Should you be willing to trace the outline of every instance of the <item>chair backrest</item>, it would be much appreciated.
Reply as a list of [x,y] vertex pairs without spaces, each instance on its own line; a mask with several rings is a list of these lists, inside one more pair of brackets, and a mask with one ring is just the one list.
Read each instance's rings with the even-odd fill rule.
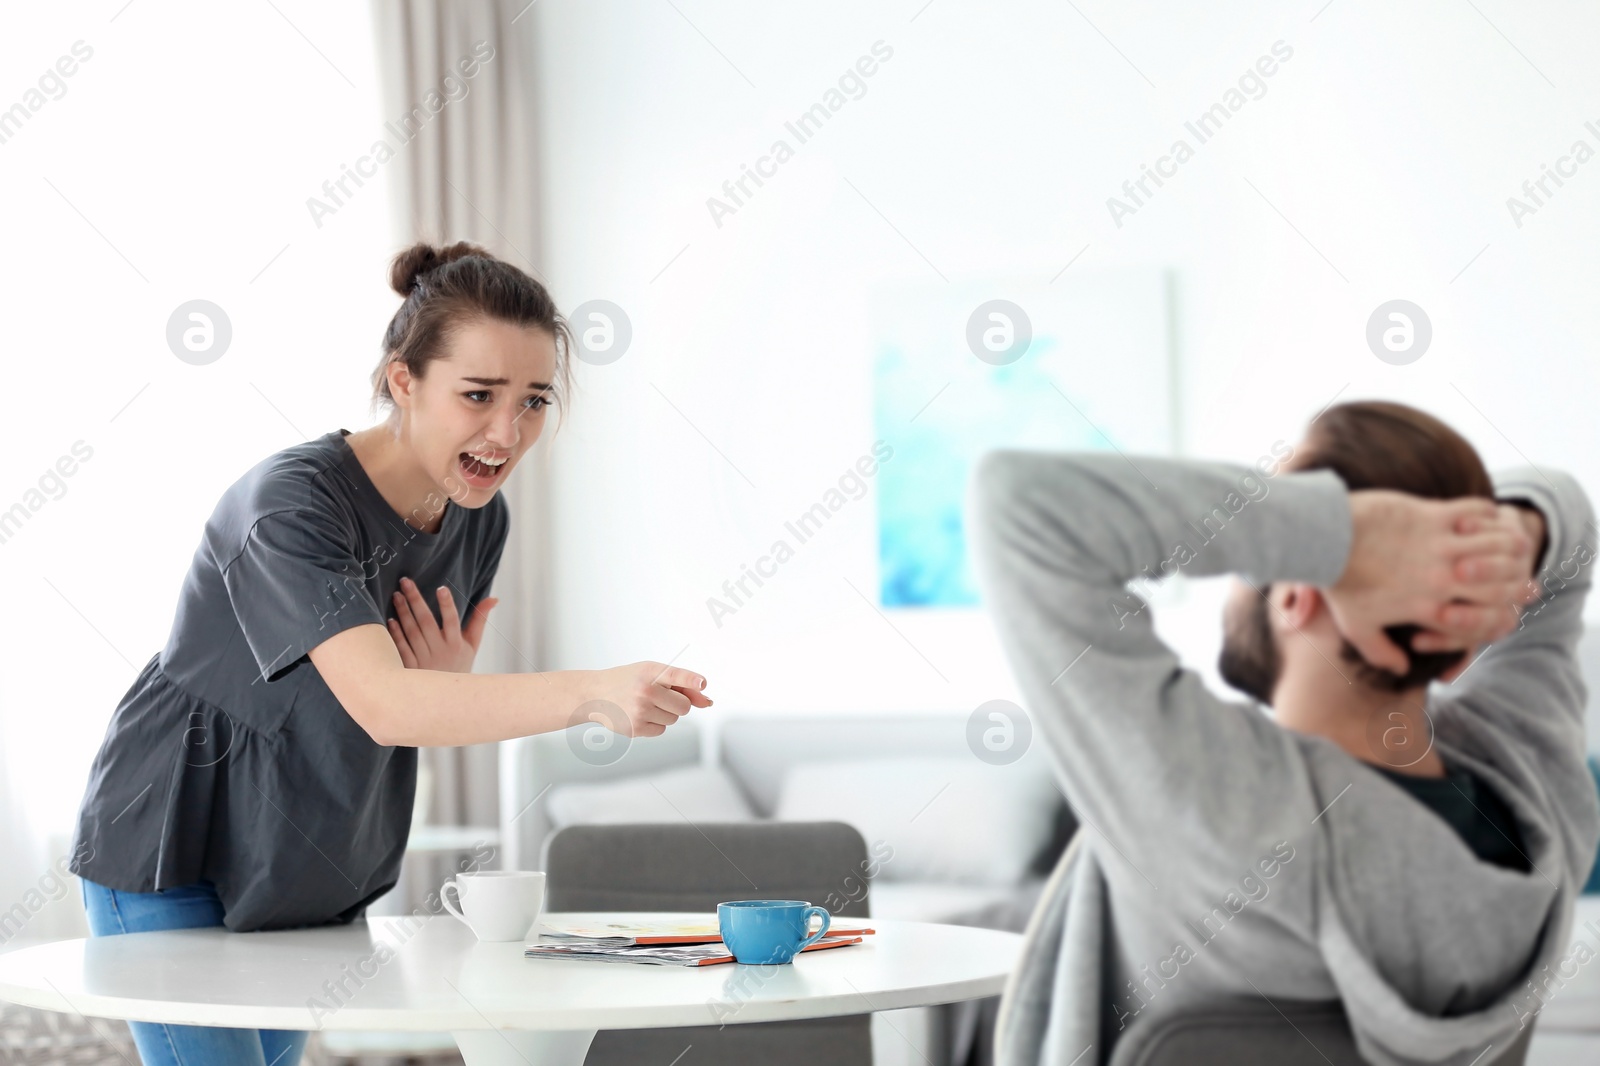
[[[732,899],[777,898],[806,900],[825,907],[831,896],[841,904],[829,911],[849,917],[868,917],[868,896],[849,887],[866,885],[867,848],[858,830],[839,822],[772,823],[578,825],[555,831],[545,847],[546,908],[551,911],[644,910],[714,912],[717,903]],[[798,1021],[742,1024],[696,1027],[600,1031],[590,1048],[585,1066],[656,1063],[680,1066],[808,1066],[822,1061],[837,1066],[872,1066],[870,1015],[856,1015]]]
[[867,895],[849,888],[866,884],[862,872],[868,868],[865,842],[856,828],[841,822],[579,825],[560,829],[549,838],[543,863],[546,874],[546,908],[553,911],[614,911],[645,910],[714,912],[717,904],[730,899],[771,898],[802,899],[824,907],[830,898],[842,903],[829,911],[851,917],[868,917]]
[[[1276,1066],[1288,1062],[1325,1062],[1330,1066],[1369,1066],[1359,1055],[1346,1015],[1340,1002],[1270,1001],[1263,999],[1222,1001],[1199,1008],[1192,1004],[1181,1010],[1166,1009],[1158,1001],[1144,1009],[1114,1046],[1109,1066]],[[1482,1066],[1524,1066],[1534,1026],[1528,1024],[1498,1057],[1484,1057]]]

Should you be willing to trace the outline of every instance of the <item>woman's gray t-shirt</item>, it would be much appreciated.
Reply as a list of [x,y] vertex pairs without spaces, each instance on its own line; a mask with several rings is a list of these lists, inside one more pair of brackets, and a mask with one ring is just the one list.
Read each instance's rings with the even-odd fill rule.
[[422,533],[391,507],[365,472],[340,429],[276,453],[252,468],[225,492],[210,518],[182,588],[169,641],[145,666],[117,707],[91,770],[76,829],[71,871],[89,880],[119,890],[145,892],[207,880],[215,884],[230,930],[276,929],[352,921],[395,884],[410,827],[416,780],[416,748],[379,745],[344,711],[308,657],[309,650],[352,625],[384,624],[401,577],[411,577],[438,618],[436,589],[447,585],[463,618],[487,595],[508,535],[508,508],[500,493],[481,509],[464,509],[440,496],[428,503],[443,519],[437,533]]

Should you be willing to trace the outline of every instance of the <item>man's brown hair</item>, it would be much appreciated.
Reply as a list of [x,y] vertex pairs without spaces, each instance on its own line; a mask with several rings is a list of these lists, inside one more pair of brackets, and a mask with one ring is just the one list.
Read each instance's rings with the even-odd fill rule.
[[[1494,484],[1478,453],[1466,439],[1432,415],[1403,404],[1383,401],[1362,401],[1334,405],[1316,418],[1306,431],[1304,445],[1285,466],[1292,471],[1331,470],[1341,478],[1349,490],[1388,489],[1433,499],[1452,499],[1470,495],[1494,499]],[[1403,677],[1370,665],[1346,641],[1341,653],[1365,683],[1394,693],[1433,681],[1460,661],[1465,652],[1412,653],[1409,645],[1419,625],[1386,626],[1385,633],[1409,655],[1412,667]]]

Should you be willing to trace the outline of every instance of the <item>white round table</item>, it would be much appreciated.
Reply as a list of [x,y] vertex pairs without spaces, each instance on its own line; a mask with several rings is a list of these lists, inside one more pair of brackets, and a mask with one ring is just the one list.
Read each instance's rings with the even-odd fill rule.
[[47,1010],[134,1021],[264,1029],[451,1031],[468,1066],[581,1066],[596,1030],[715,1025],[857,1014],[998,995],[1018,956],[1022,938],[1009,932],[917,922],[870,920],[877,932],[858,945],[803,954],[790,965],[683,967],[524,958],[522,943],[479,943],[467,926],[448,916],[371,918],[342,926],[239,934],[220,927],[127,934],[56,942],[0,955],[0,999]]

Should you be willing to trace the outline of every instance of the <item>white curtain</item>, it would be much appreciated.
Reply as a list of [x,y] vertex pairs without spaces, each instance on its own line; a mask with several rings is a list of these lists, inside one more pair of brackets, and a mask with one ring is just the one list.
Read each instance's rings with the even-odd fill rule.
[[[401,136],[414,136],[389,165],[396,247],[421,239],[439,243],[467,240],[480,244],[543,281],[536,257],[540,254],[533,57],[533,19],[527,0],[499,4],[493,0],[374,0],[384,117]],[[475,665],[478,672],[530,672],[543,666],[541,638],[545,576],[546,447],[542,444],[527,455],[504,490],[512,510],[510,538],[493,589],[499,600]],[[498,825],[496,744],[458,748],[421,749],[420,756],[433,781],[429,820],[433,825]]]

